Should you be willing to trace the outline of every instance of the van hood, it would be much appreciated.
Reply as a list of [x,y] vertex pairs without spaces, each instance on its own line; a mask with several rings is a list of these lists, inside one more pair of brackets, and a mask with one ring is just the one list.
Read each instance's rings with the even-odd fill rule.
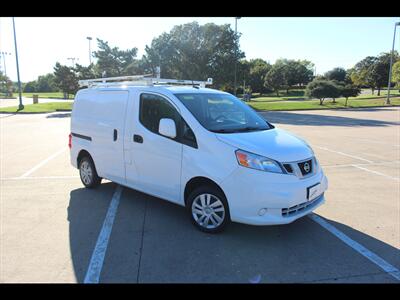
[[307,159],[313,156],[313,152],[304,140],[282,129],[273,128],[268,130],[248,132],[225,134],[220,133],[216,134],[217,138],[221,141],[242,150],[250,152],[270,158],[280,162],[289,162]]

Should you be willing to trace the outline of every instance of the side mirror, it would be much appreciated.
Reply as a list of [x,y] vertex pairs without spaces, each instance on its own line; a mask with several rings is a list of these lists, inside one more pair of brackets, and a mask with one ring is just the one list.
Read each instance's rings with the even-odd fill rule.
[[173,119],[164,118],[160,120],[159,125],[159,133],[164,136],[172,138],[175,138],[177,134],[176,131],[176,125]]

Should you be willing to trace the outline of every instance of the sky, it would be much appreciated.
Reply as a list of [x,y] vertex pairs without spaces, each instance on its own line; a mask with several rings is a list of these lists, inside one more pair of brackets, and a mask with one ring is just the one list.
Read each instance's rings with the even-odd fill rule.
[[[375,56],[383,52],[391,51],[395,21],[400,22],[400,17],[246,17],[242,17],[237,22],[237,29],[240,34],[240,49],[245,52],[246,59],[261,58],[271,63],[280,58],[311,60],[315,65],[318,75],[337,67],[349,68],[367,56]],[[235,17],[227,17],[110,17],[106,18],[92,17],[15,17],[15,24],[19,60],[20,78],[22,82],[35,80],[40,75],[51,73],[56,62],[72,66],[72,61],[67,58],[77,58],[75,62],[84,65],[89,65],[89,45],[88,36],[92,37],[91,51],[97,50],[96,38],[108,41],[111,46],[116,46],[121,49],[138,48],[138,58],[142,57],[146,45],[150,45],[152,40],[164,32],[168,32],[176,25],[197,21],[200,25],[212,22],[216,24],[230,24],[233,30],[235,26]],[[12,80],[17,81],[15,51],[11,17],[0,17],[0,52],[12,53],[4,56],[7,74]],[[397,27],[395,49],[400,52],[400,27]],[[0,65],[4,72],[3,55]]]

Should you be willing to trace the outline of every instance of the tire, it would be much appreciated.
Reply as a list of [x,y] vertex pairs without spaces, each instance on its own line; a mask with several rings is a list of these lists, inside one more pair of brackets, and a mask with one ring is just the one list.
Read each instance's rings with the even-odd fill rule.
[[221,232],[230,221],[229,209],[226,198],[220,190],[212,186],[202,186],[193,190],[188,197],[187,202],[187,207],[192,223],[200,230],[207,233],[216,233]]
[[93,161],[90,156],[85,156],[80,160],[79,165],[79,170],[80,178],[83,184],[86,188],[94,188],[101,184],[101,179],[98,175],[94,165]]

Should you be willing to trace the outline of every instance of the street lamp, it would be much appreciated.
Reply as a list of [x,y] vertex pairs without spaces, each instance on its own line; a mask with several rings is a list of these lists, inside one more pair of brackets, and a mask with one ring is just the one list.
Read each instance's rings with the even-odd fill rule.
[[91,65],[91,43],[92,37],[87,37],[87,38],[89,42],[89,61]]
[[[236,46],[235,49],[235,63],[234,80],[234,93],[236,97],[237,91],[237,55]],[[242,17],[235,17],[235,38],[237,35],[237,20],[241,18]]]
[[3,57],[4,73],[5,76],[7,76],[6,69],[6,65],[5,56],[7,55],[11,55],[11,53],[5,52],[0,52],[0,53]]
[[67,58],[67,59],[72,61],[72,67],[76,66],[75,65],[75,60],[79,60],[79,58],[71,57],[72,58]]
[[395,40],[396,32],[396,26],[400,26],[400,22],[396,22],[394,28],[394,32],[392,48],[391,56],[390,61],[389,75],[388,82],[388,89],[386,103],[388,106],[390,103],[390,90],[392,74],[392,67],[394,51]]
[[12,18],[13,24],[14,41],[15,51],[16,60],[17,74],[18,81],[19,95],[19,110],[21,110],[25,107],[24,106],[22,103],[22,92],[20,79],[19,70],[18,55],[17,48],[16,33],[15,28],[15,24],[14,17]]

